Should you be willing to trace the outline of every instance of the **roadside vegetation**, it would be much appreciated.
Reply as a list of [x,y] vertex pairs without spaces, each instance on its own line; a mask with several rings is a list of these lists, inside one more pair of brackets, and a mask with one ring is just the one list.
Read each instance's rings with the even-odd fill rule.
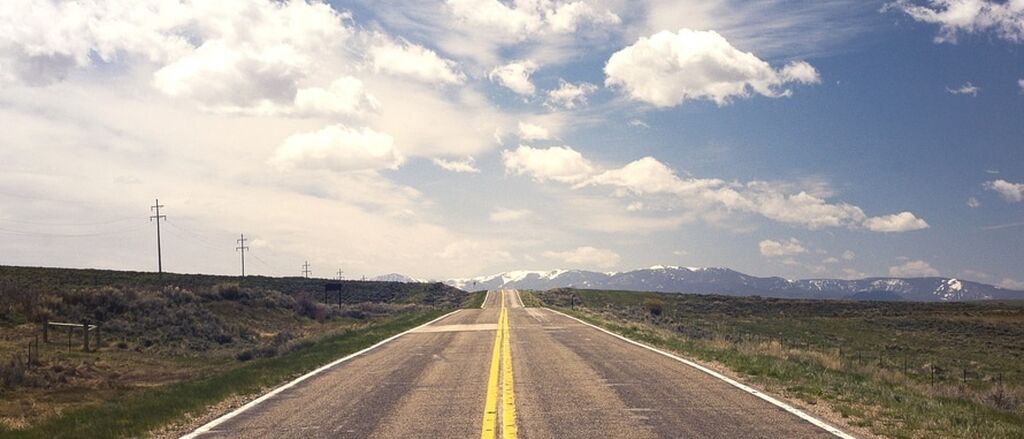
[[[0,437],[137,437],[187,416],[203,416],[209,406],[228,398],[252,396],[325,363],[462,306],[468,306],[473,297],[460,290],[437,284],[410,284],[349,281],[341,282],[341,291],[324,293],[325,281],[316,279],[164,275],[103,271],[0,267]],[[50,327],[48,344],[41,341],[42,321],[92,324],[100,326],[99,344],[93,333],[89,352],[84,351],[82,328]]]
[[820,404],[849,424],[881,436],[897,438],[1024,438],[1024,315],[1024,302],[916,303],[823,301],[563,289],[523,294],[524,302],[532,301],[564,311],[631,338],[679,352],[686,356],[727,369],[768,390],[812,406]]

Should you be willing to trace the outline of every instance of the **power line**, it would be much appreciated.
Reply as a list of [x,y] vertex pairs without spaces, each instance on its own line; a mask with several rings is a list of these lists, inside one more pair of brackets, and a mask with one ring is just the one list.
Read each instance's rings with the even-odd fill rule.
[[241,277],[245,278],[245,252],[250,248],[244,244],[247,240],[244,236],[244,234],[241,234],[239,239],[235,241],[239,244],[236,248],[236,251],[239,251],[241,256]]
[[169,220],[165,220],[163,224],[171,227],[170,229],[166,229],[165,232],[174,232],[175,229],[183,234],[172,233],[176,236],[188,239],[202,246],[212,250],[225,251],[224,247],[212,244],[200,235],[185,228],[179,226],[174,222],[170,222]]
[[309,278],[309,277],[311,273],[310,268],[310,264],[306,260],[303,265],[303,270],[302,272],[305,278]]
[[160,204],[158,199],[156,199],[155,204],[151,207],[151,211],[155,209],[155,215],[150,215],[150,220],[156,220],[157,245],[158,255],[158,273],[162,275],[162,254],[161,247],[160,224],[160,220],[162,219],[166,220],[166,216],[160,214],[160,208],[165,207]]
[[344,272],[339,268],[336,274],[337,274],[337,280],[339,280],[339,281],[344,279],[343,274]]

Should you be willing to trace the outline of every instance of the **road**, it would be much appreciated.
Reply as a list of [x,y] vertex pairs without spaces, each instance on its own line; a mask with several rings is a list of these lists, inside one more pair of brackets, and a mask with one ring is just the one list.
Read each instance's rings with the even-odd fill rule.
[[196,431],[191,437],[267,438],[478,438],[836,438],[831,433],[744,390],[678,360],[631,343],[548,309],[523,307],[515,291],[491,291],[481,309],[461,310],[327,369],[237,413],[232,413]]

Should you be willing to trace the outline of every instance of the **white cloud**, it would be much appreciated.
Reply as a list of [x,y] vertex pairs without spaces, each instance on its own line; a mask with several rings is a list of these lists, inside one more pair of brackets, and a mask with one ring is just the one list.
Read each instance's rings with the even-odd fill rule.
[[1005,201],[1014,203],[1024,201],[1024,183],[1014,183],[999,179],[998,180],[986,182],[984,186],[986,189],[997,192]]
[[518,175],[527,175],[538,181],[551,180],[564,183],[573,183],[581,181],[591,175],[594,169],[593,165],[578,152],[568,146],[544,148],[535,148],[521,144],[517,149],[503,151],[502,156],[506,171]]
[[926,221],[917,217],[910,212],[901,212],[901,213],[875,217],[869,218],[864,221],[864,226],[871,231],[888,233],[914,231],[928,228],[929,226]]
[[968,34],[990,32],[1007,41],[1018,43],[1024,41],[1024,3],[1014,0],[999,2],[984,0],[928,0],[924,6],[909,0],[898,0],[885,6],[883,10],[896,9],[904,12],[916,21],[940,25],[940,30],[934,41],[955,43],[960,34]]
[[842,271],[843,278],[848,279],[861,279],[867,277],[866,273],[861,272],[855,269],[849,268],[844,268]]
[[460,84],[466,79],[465,75],[457,69],[455,62],[441,57],[434,51],[407,41],[396,42],[381,37],[379,42],[369,48],[368,55],[375,71],[396,75],[404,76],[428,83],[451,84]]
[[530,216],[533,213],[527,209],[519,209],[497,208],[490,213],[489,218],[491,222],[502,223],[518,221]]
[[575,84],[559,79],[559,88],[548,91],[545,106],[553,109],[556,108],[573,109],[577,107],[581,107],[587,105],[587,95],[592,93],[598,89],[596,85],[584,82]]
[[636,119],[632,119],[628,121],[628,125],[634,127],[646,129],[650,129],[650,125],[643,121],[644,120]]
[[663,31],[648,37],[642,37],[635,43],[613,54],[605,65],[606,85],[620,87],[630,98],[659,107],[672,107],[687,100],[710,99],[720,106],[728,104],[733,98],[749,96],[751,92],[770,97],[790,96],[791,91],[782,87],[788,83],[814,84],[820,82],[818,72],[806,62],[797,61],[777,70],[751,53],[738,50],[717,32],[682,29],[677,33]]
[[537,65],[533,61],[527,60],[512,62],[508,64],[494,68],[488,75],[491,81],[496,82],[518,94],[528,96],[534,94],[536,89],[534,85],[530,80],[530,76],[537,69]]
[[388,134],[377,132],[369,128],[354,129],[341,125],[332,125],[317,131],[291,135],[279,146],[270,162],[281,169],[287,170],[296,168],[309,169],[320,169],[336,171],[349,171],[387,169],[396,169],[404,162],[404,158],[394,146],[394,139]]
[[951,88],[947,87],[946,89],[948,93],[956,95],[969,95],[975,98],[980,90],[980,88],[974,85],[969,81],[956,88]]
[[966,203],[967,206],[971,208],[977,208],[981,206],[981,204],[979,200],[975,197],[969,197]]
[[[607,170],[597,169],[572,148],[563,147],[551,153],[564,158],[560,162],[583,163],[587,165],[575,168],[570,177],[545,178],[543,173],[529,171],[540,166],[525,166],[518,160],[513,168],[506,157],[506,169],[511,173],[532,175],[537,180],[549,179],[565,183],[575,183],[574,188],[593,186],[608,186],[614,188],[617,196],[674,196],[687,208],[713,216],[713,210],[757,213],[775,221],[816,229],[827,227],[864,227],[870,230],[891,232],[915,230],[927,227],[927,223],[908,212],[868,219],[861,208],[845,203],[830,203],[824,198],[831,194],[816,185],[793,192],[791,185],[754,181],[743,184],[716,179],[698,178],[679,178],[671,168],[652,157],[644,157],[620,168]],[[532,155],[540,151],[527,147],[523,155]]]
[[1019,79],[1017,82],[1018,85],[1022,93],[1024,93],[1024,79]]
[[613,251],[605,249],[600,249],[588,246],[584,246],[571,250],[558,252],[552,251],[547,251],[543,253],[543,257],[559,260],[571,264],[583,266],[590,266],[602,268],[612,268],[618,265],[621,258],[618,254]]
[[518,134],[519,138],[527,141],[534,140],[547,140],[551,138],[550,130],[542,126],[520,121],[518,124]]
[[596,9],[588,3],[581,1],[568,2],[525,0],[516,0],[510,5],[497,0],[447,0],[446,3],[451,13],[460,21],[475,27],[498,33],[517,42],[538,34],[549,33],[570,33],[587,24],[601,25],[606,24],[618,24],[621,18],[609,11]]
[[807,250],[800,241],[794,238],[791,238],[787,241],[762,240],[759,244],[760,253],[764,256],[769,257],[773,257],[790,256],[807,252]]
[[439,158],[432,159],[432,162],[439,167],[448,171],[459,173],[480,173],[479,169],[475,167],[475,161],[472,157],[468,157],[462,160],[450,160]]
[[1009,278],[1004,278],[999,284],[998,286],[1005,289],[1016,290],[1024,291],[1024,281],[1021,281]]
[[829,257],[822,260],[822,263],[827,264],[836,264],[840,262],[838,258],[834,257]]
[[855,259],[856,257],[856,253],[850,250],[847,250],[843,252],[841,256],[842,258],[843,259],[847,261],[851,261]]
[[893,266],[889,268],[889,275],[895,277],[930,277],[939,276],[939,272],[930,266],[930,264],[921,260],[914,260],[906,262],[901,265]]
[[293,113],[301,115],[361,115],[368,111],[374,111],[379,109],[379,104],[373,96],[365,92],[363,83],[359,79],[346,76],[333,81],[327,89],[314,87],[299,89],[295,95]]
[[[352,32],[343,24],[347,16],[337,12],[328,5],[299,2],[230,1],[181,5],[160,20],[168,21],[183,15],[178,31],[181,39],[199,38],[197,47],[178,50],[167,58],[168,63],[154,72],[154,86],[168,96],[190,98],[211,109],[256,107],[289,103],[294,100],[300,84],[320,61],[321,57],[336,58],[332,53],[348,40]],[[111,23],[106,29],[119,29],[118,23]],[[189,35],[188,30],[198,30],[197,35]],[[134,39],[135,35],[127,34],[123,38]]]

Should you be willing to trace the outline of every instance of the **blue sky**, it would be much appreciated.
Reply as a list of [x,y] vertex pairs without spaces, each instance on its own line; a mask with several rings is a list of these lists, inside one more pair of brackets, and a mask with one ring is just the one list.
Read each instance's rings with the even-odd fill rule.
[[232,244],[240,232],[253,239],[250,273],[293,275],[307,259],[322,276],[340,269],[354,277],[395,271],[423,278],[465,277],[515,269],[579,268],[612,271],[652,265],[725,266],[753,274],[791,278],[950,275],[1024,290],[1024,122],[1024,5],[981,0],[736,2],[495,0],[304,2],[235,0],[205,4],[165,2],[101,2],[76,9],[59,2],[18,0],[0,8],[0,81],[0,200],[0,263],[152,270],[153,235],[146,208],[157,195],[167,207],[166,266],[173,271],[235,273],[238,267]]

